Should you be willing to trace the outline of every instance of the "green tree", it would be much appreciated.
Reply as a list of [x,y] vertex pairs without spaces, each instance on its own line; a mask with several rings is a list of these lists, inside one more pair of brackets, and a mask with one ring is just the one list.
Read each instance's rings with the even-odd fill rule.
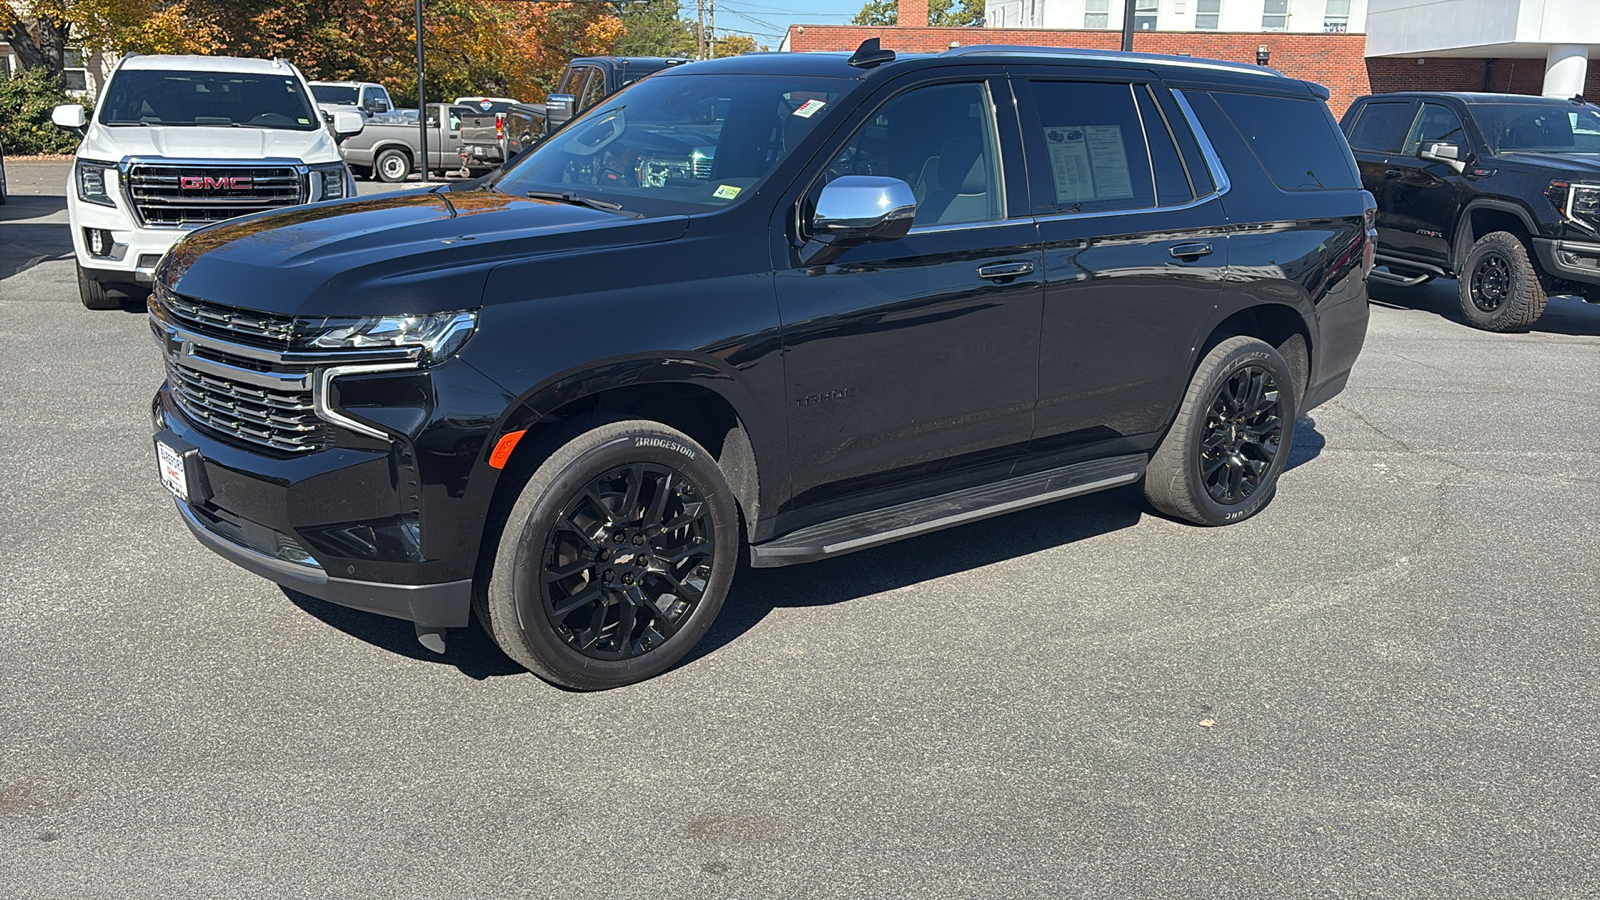
[[79,143],[76,136],[52,124],[51,112],[55,106],[77,102],[63,93],[56,76],[43,67],[34,67],[11,79],[0,78],[0,142],[9,154],[71,153]]
[[[982,0],[929,0],[929,25],[943,27],[969,27],[982,26],[984,19],[984,5]],[[898,24],[898,0],[868,0],[852,21],[855,25],[889,26]]]
[[697,46],[694,23],[681,19],[677,0],[646,0],[642,2],[620,3],[617,13],[626,32],[613,49],[616,55],[633,56],[694,57]]

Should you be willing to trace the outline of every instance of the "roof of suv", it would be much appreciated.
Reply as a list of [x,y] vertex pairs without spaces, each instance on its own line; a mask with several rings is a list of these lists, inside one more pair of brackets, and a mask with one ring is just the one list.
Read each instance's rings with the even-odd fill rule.
[[995,45],[976,45],[956,48],[940,54],[898,53],[894,60],[869,68],[848,65],[852,52],[754,53],[693,63],[685,69],[695,72],[717,71],[754,74],[792,74],[860,78],[874,71],[902,67],[910,63],[972,58],[974,62],[990,59],[1010,59],[1032,62],[1058,61],[1081,65],[1133,66],[1145,68],[1208,70],[1227,74],[1294,81],[1276,70],[1267,67],[1205,58],[1073,48]]
[[1455,99],[1464,103],[1480,105],[1518,103],[1516,104],[1543,103],[1554,105],[1573,105],[1574,101],[1569,98],[1559,98],[1534,95],[1476,92],[1424,91],[1410,91],[1367,95],[1355,99],[1358,100],[1384,99],[1447,98]]
[[167,70],[254,73],[280,73],[294,70],[291,64],[281,60],[219,56],[179,55],[138,55],[124,58],[120,65],[121,69],[136,70]]

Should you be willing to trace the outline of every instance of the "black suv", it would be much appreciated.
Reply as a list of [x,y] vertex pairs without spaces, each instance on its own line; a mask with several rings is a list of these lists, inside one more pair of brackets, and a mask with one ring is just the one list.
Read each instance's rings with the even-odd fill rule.
[[442,650],[445,629],[469,625],[470,610],[512,658],[549,680],[583,690],[625,684],[662,671],[693,647],[719,612],[744,541],[755,567],[812,561],[1074,495],[1138,482],[1158,510],[1206,526],[1242,521],[1269,502],[1299,415],[1341,391],[1366,336],[1371,204],[1319,88],[1257,68],[1176,58],[986,46],[910,58],[866,46],[854,55],[749,55],[665,70],[599,104],[479,189],[393,194],[242,218],[191,233],[160,265],[150,322],[165,351],[168,377],[152,405],[161,473],[191,531],[212,550],[280,584],[330,601],[414,621],[423,644]]
[[1458,278],[1460,308],[1472,324],[1493,331],[1526,331],[1543,313],[1549,293],[1574,293],[1600,303],[1600,109],[1584,102],[1516,95],[1461,93],[1400,93],[1360,97],[1348,109],[1342,124],[1360,168],[1363,183],[1377,200],[1378,262],[1390,271],[1374,273],[1373,279],[1410,285],[1438,276]]

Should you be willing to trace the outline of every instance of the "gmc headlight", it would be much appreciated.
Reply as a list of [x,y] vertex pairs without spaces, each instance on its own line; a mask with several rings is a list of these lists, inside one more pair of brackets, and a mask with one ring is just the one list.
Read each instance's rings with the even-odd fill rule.
[[341,199],[354,195],[353,180],[346,165],[342,162],[309,166],[311,176],[320,187],[319,200]]
[[466,310],[423,315],[357,317],[302,320],[297,329],[300,335],[297,342],[310,350],[344,350],[421,348],[423,363],[439,363],[457,353],[476,330],[477,310]]
[[1563,181],[1551,181],[1546,196],[1568,220],[1592,232],[1600,231],[1600,185],[1571,183]]
[[80,160],[75,161],[75,177],[78,197],[84,202],[111,207],[115,205],[109,193],[110,173],[117,168],[115,164]]

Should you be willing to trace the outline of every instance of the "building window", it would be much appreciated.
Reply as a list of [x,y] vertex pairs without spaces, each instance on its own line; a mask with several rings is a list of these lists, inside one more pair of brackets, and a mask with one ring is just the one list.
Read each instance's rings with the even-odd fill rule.
[[1156,29],[1156,25],[1159,0],[1136,0],[1134,20],[1134,28],[1138,31],[1152,31]]
[[1287,27],[1288,11],[1288,0],[1265,0],[1262,21],[1262,31],[1285,31]]
[[1327,0],[1325,9],[1324,28],[1324,33],[1346,33],[1348,29],[1348,23],[1350,4],[1350,0]]
[[1103,29],[1108,28],[1109,24],[1108,18],[1109,0],[1085,0],[1084,28],[1089,29]]
[[63,66],[62,81],[64,89],[70,93],[84,93],[88,92],[87,70],[85,66],[82,51],[77,49],[63,49]]
[[1217,30],[1219,25],[1221,0],[1197,0],[1196,8],[1195,25],[1196,30]]

